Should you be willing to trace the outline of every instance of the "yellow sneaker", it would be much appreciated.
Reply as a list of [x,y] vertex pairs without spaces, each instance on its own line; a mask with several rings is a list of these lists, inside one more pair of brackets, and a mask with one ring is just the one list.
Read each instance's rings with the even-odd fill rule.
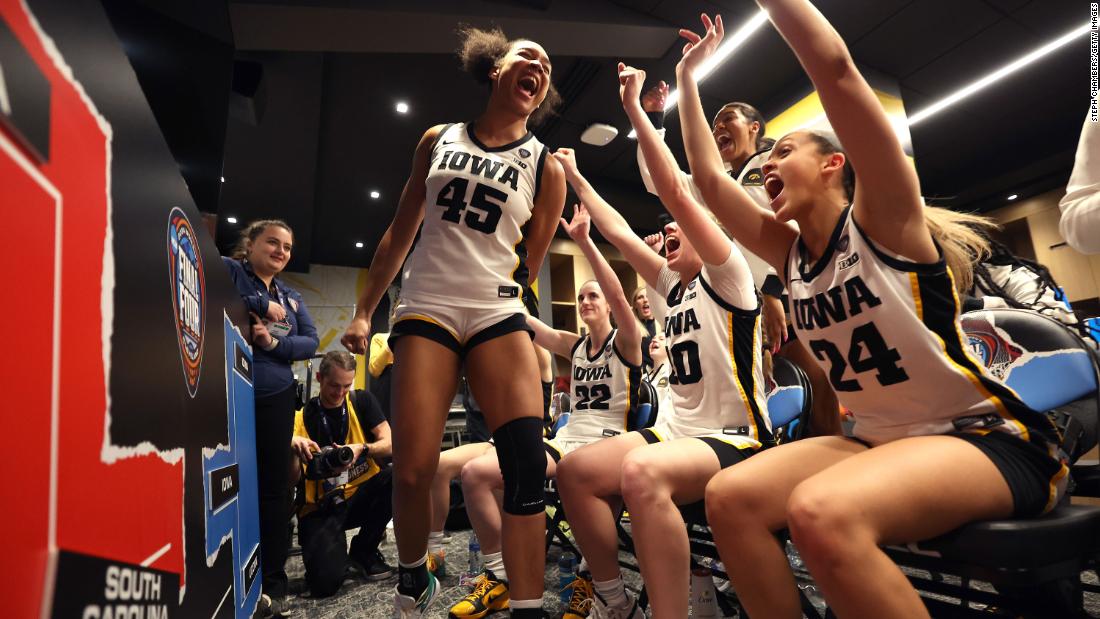
[[444,579],[446,576],[446,572],[445,551],[440,551],[436,553],[429,552],[427,556],[427,569],[440,580]]
[[487,570],[475,580],[473,591],[450,608],[449,615],[452,619],[480,619],[494,611],[509,608],[509,590],[506,582],[496,579],[492,572]]
[[592,581],[588,578],[579,576],[566,587],[572,589],[571,597],[566,609],[563,613],[562,619],[584,619],[588,617],[592,606],[594,597]]

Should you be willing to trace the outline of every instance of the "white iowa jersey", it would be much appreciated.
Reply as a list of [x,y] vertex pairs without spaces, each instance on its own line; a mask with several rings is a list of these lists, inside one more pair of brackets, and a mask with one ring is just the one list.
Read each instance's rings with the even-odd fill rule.
[[612,331],[593,356],[589,356],[590,335],[579,338],[572,351],[572,372],[570,386],[572,413],[566,426],[558,431],[555,441],[591,441],[625,432],[627,428],[628,417],[636,405],[641,378],[641,368],[626,361],[616,346],[617,329]]
[[401,295],[409,299],[433,301],[469,307],[521,306],[521,287],[527,285],[525,226],[530,219],[547,152],[547,148],[530,133],[515,142],[495,148],[486,147],[474,136],[472,122],[446,125],[433,145],[427,178],[424,217],[419,239],[404,267]]
[[[765,405],[760,338],[760,310],[744,258],[734,249],[726,264],[718,266],[704,265],[700,273],[684,286],[676,273],[663,266],[658,277],[658,291],[666,297],[668,306],[664,329],[669,362],[672,368],[671,383],[673,414],[667,417],[662,409],[658,424],[670,428],[675,436],[716,436],[736,446],[755,446],[771,442],[770,425]],[[744,279],[738,289],[747,290],[751,301],[756,307],[750,311],[730,303],[732,280]]]
[[1003,431],[1044,444],[1058,434],[1046,416],[1028,409],[1013,392],[986,372],[984,366],[972,357],[958,321],[959,305],[952,275],[944,262],[920,265],[891,255],[874,245],[854,221],[849,207],[842,215],[822,257],[812,266],[803,258],[805,251],[800,238],[789,252],[787,270],[791,317],[799,337],[816,357],[844,406],[850,409],[856,420],[855,435],[874,444],[909,436],[939,434],[954,431]]

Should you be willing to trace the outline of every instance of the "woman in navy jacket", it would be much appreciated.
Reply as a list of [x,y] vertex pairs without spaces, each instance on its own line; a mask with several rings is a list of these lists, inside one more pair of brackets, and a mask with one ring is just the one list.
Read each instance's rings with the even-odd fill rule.
[[276,278],[289,261],[293,243],[293,233],[287,223],[277,220],[262,220],[250,224],[243,232],[233,258],[223,257],[229,273],[250,313],[253,355],[261,556],[263,572],[263,590],[277,606],[281,606],[286,594],[286,575],[283,569],[289,544],[287,533],[290,448],[296,402],[295,382],[291,366],[292,361],[309,359],[315,354],[319,342],[317,332],[300,294]]

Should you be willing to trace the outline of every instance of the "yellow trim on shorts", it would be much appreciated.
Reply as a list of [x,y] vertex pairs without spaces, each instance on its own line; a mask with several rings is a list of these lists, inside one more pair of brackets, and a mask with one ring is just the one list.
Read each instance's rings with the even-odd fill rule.
[[667,442],[668,439],[664,438],[655,428],[651,427],[643,430],[651,432],[655,436],[656,436],[659,442]]
[[417,320],[433,324],[445,330],[461,344],[457,332],[449,328],[430,316],[419,314],[407,314],[394,321],[394,324],[411,320]]
[[1042,512],[1044,514],[1053,509],[1056,504],[1058,497],[1058,485],[1069,473],[1069,469],[1063,461],[1060,470],[1050,479],[1049,488],[1048,500]]
[[563,450],[555,444],[552,439],[544,438],[543,440],[544,446],[546,446],[553,450],[557,455],[556,461],[560,461],[564,456]]

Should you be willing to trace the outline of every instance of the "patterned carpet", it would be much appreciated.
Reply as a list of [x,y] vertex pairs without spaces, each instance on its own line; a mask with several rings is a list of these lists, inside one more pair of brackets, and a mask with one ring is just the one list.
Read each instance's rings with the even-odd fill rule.
[[[325,619],[376,619],[393,617],[393,590],[396,585],[396,576],[380,582],[367,582],[349,577],[336,595],[326,598],[310,598],[304,580],[304,570],[299,553],[293,551],[287,563],[291,593],[289,604],[294,618]],[[450,606],[459,600],[469,591],[468,587],[460,584],[460,575],[467,569],[469,532],[461,531],[451,534],[446,542],[447,562],[447,576],[443,579],[441,592],[426,616],[433,619],[446,617]],[[551,617],[560,617],[563,609],[558,593],[558,575],[557,562],[560,552],[556,547],[552,547],[547,558],[545,585],[544,607]],[[1091,617],[1100,617],[1100,594],[1085,593],[1085,608]],[[396,551],[391,530],[380,549],[390,565],[396,565]],[[636,590],[641,585],[637,574],[628,570],[623,570],[628,587]],[[1096,573],[1087,573],[1084,580],[1097,584]],[[807,578],[801,578],[800,585],[804,590],[813,584]],[[498,617],[505,618],[504,613],[498,613]],[[989,588],[979,583],[979,588]],[[625,555],[621,559],[631,559]],[[355,531],[349,533],[349,539]]]

